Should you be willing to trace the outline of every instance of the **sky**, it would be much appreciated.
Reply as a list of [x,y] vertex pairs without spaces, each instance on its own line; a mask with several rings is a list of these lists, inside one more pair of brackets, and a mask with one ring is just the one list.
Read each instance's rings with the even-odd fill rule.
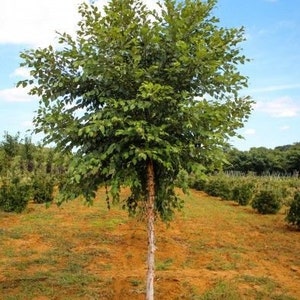
[[[214,15],[220,19],[220,25],[227,27],[244,27],[246,41],[241,44],[242,51],[251,61],[240,67],[241,73],[249,78],[249,87],[241,91],[241,96],[250,96],[255,102],[252,113],[247,123],[239,132],[245,139],[231,139],[231,145],[242,151],[248,150],[252,147],[265,147],[270,148],[300,142],[300,1],[296,0],[219,0],[214,10]],[[54,31],[74,33],[79,19],[77,9],[82,0],[0,0],[0,141],[5,131],[13,135],[20,131],[21,136],[28,135],[33,128],[32,120],[38,107],[38,99],[27,95],[26,89],[14,87],[17,82],[29,76],[28,70],[20,67],[20,52],[28,49],[57,44],[57,35]],[[145,0],[152,9],[157,1]],[[98,0],[101,6],[109,0]],[[33,141],[38,141],[39,137],[33,137]]]

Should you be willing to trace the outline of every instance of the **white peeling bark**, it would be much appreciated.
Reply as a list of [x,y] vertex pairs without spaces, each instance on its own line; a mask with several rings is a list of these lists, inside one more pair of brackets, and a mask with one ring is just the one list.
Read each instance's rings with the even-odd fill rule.
[[155,201],[155,193],[154,174],[154,170],[153,163],[150,159],[147,166],[147,191],[148,195],[147,202],[147,212],[148,246],[148,256],[147,260],[148,266],[147,276],[146,291],[146,300],[154,300],[154,289],[155,267],[155,233],[154,229],[155,215],[154,207]]

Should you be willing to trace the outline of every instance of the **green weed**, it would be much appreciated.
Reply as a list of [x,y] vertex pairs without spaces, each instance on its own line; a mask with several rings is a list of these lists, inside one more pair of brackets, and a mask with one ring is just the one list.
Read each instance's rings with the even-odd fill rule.
[[218,281],[213,288],[209,290],[199,297],[193,299],[202,300],[240,300],[241,298],[236,286],[231,283],[224,281]]
[[157,265],[156,266],[156,270],[161,271],[167,270],[171,268],[169,267],[171,267],[173,263],[173,259],[172,258],[168,258],[162,261],[158,261]]
[[144,283],[139,279],[133,278],[132,278],[128,280],[130,281],[128,282],[130,282],[132,286],[136,287]]
[[260,299],[281,300],[296,300],[296,298],[294,298],[288,295],[284,292],[282,292],[282,290],[279,284],[271,278],[270,277],[262,276],[244,275],[238,280],[244,282],[255,288],[252,289],[250,293],[252,298],[253,297],[256,299]]

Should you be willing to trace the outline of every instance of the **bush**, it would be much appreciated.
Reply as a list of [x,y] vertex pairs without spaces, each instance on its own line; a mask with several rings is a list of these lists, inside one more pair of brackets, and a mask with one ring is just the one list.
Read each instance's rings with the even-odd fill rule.
[[232,195],[232,200],[236,201],[239,205],[245,206],[249,204],[252,198],[254,192],[255,186],[253,183],[239,183],[233,188]]
[[198,178],[196,179],[190,179],[190,183],[189,184],[190,188],[195,189],[199,191],[204,191],[205,189],[206,184],[207,180],[206,179]]
[[218,177],[211,177],[205,186],[205,190],[204,190],[208,195],[222,198],[224,200],[231,200],[232,198],[232,184],[230,180],[226,180],[226,179]]
[[25,210],[28,204],[30,197],[30,187],[28,184],[22,183],[21,182],[19,178],[16,178],[11,181],[4,182],[2,186],[0,188],[0,209],[6,212],[15,212],[20,213]]
[[53,199],[53,193],[54,185],[53,181],[50,177],[46,176],[42,177],[39,177],[36,175],[33,180],[32,187],[32,195],[34,203],[44,203],[51,202]]
[[294,200],[291,203],[286,217],[286,221],[290,224],[297,226],[300,230],[300,192],[296,192],[294,196]]
[[275,214],[281,209],[282,205],[279,195],[275,191],[271,190],[261,190],[254,198],[252,202],[252,207],[262,214]]

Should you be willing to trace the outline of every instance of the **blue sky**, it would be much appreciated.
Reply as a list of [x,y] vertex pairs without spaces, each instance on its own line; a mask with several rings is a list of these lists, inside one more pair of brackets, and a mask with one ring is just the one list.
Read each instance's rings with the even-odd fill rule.
[[[256,102],[251,117],[240,132],[244,136],[244,140],[233,139],[231,144],[241,150],[262,146],[268,148],[300,142],[300,1],[294,0],[219,0],[214,14],[220,18],[221,25],[228,27],[245,27],[246,41],[242,44],[243,52],[252,61],[241,67],[242,74],[249,76],[249,88],[241,91],[241,95],[250,95]],[[55,30],[61,31],[74,32],[78,20],[77,9],[80,0],[0,0],[0,7],[0,114],[0,136],[6,131],[14,135],[18,131],[23,135],[32,128],[32,119],[38,106],[38,99],[27,96],[25,90],[15,88],[16,81],[28,76],[28,71],[20,68],[19,52],[25,49],[56,43],[55,36]],[[156,1],[145,0],[152,8]],[[102,4],[108,1],[98,0]]]

